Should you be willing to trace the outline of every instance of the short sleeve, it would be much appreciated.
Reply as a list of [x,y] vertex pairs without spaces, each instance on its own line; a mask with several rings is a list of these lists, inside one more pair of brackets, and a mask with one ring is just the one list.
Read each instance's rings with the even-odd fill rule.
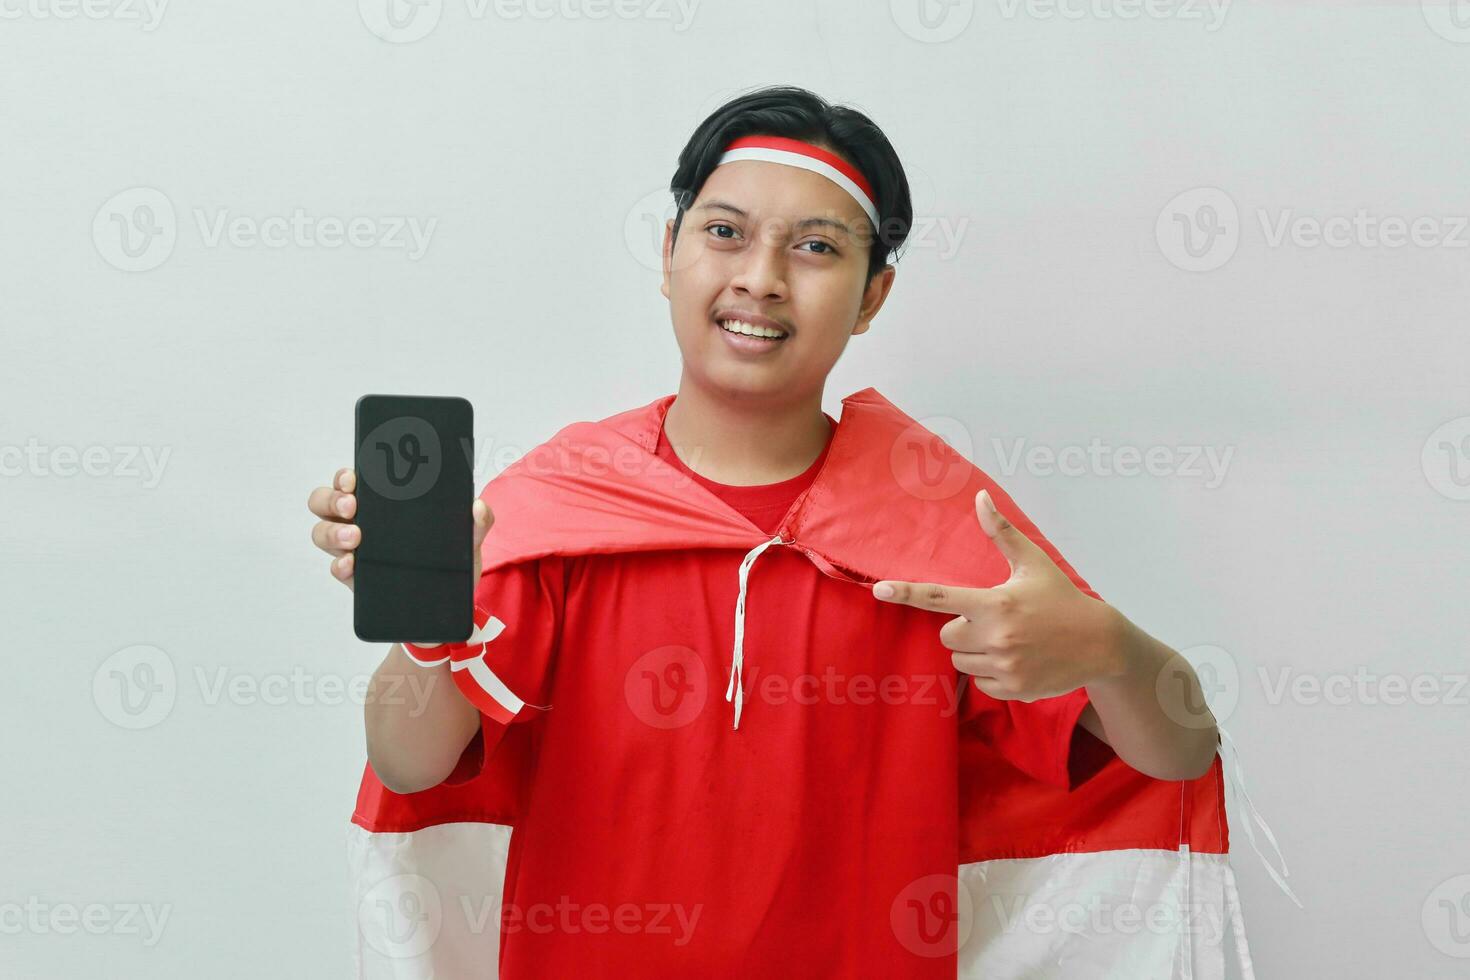
[[1086,779],[1082,759],[1073,759],[1074,735],[1079,731],[1077,722],[1090,701],[1084,687],[1060,696],[1028,702],[996,699],[979,689],[968,675],[963,675],[966,689],[961,715],[968,732],[977,736],[1014,767],[1035,779],[1069,791]]
[[424,649],[402,644],[409,656],[426,666],[448,662],[457,688],[483,714],[482,726],[525,720],[548,707],[564,604],[565,577],[562,559],[553,556],[504,566],[483,573],[475,591],[474,631],[468,641]]

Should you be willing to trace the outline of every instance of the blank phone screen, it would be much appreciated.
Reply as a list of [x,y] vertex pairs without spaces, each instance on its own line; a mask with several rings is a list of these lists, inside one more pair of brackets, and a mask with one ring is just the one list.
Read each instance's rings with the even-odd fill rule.
[[473,546],[472,501],[473,421],[471,404],[463,398],[372,394],[359,398],[356,408],[356,524],[362,529],[354,570],[354,629],[359,639],[380,642],[451,642],[467,640],[473,629]]

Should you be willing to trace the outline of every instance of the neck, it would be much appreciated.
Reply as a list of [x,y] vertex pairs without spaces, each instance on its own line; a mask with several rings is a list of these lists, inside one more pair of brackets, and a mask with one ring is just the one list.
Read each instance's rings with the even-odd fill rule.
[[686,376],[681,378],[679,390],[664,419],[664,435],[679,459],[699,476],[731,486],[754,486],[784,481],[800,475],[818,459],[833,429],[821,409],[821,390],[793,401],[772,401],[761,398],[735,398],[697,386]]

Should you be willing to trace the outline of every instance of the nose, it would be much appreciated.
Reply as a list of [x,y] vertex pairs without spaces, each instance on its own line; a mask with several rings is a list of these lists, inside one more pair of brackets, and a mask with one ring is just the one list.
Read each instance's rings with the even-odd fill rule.
[[742,266],[731,282],[732,289],[759,301],[768,302],[780,301],[786,298],[787,286],[785,282],[785,246],[781,243],[768,243],[758,242],[745,250]]

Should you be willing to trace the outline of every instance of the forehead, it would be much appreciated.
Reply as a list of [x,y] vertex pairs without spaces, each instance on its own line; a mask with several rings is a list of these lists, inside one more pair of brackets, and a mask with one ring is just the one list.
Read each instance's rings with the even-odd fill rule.
[[765,161],[741,160],[719,165],[707,178],[691,210],[716,200],[734,205],[759,221],[776,219],[793,224],[808,218],[826,218],[841,221],[856,234],[867,230],[869,220],[860,205],[846,191],[822,175],[796,167]]

